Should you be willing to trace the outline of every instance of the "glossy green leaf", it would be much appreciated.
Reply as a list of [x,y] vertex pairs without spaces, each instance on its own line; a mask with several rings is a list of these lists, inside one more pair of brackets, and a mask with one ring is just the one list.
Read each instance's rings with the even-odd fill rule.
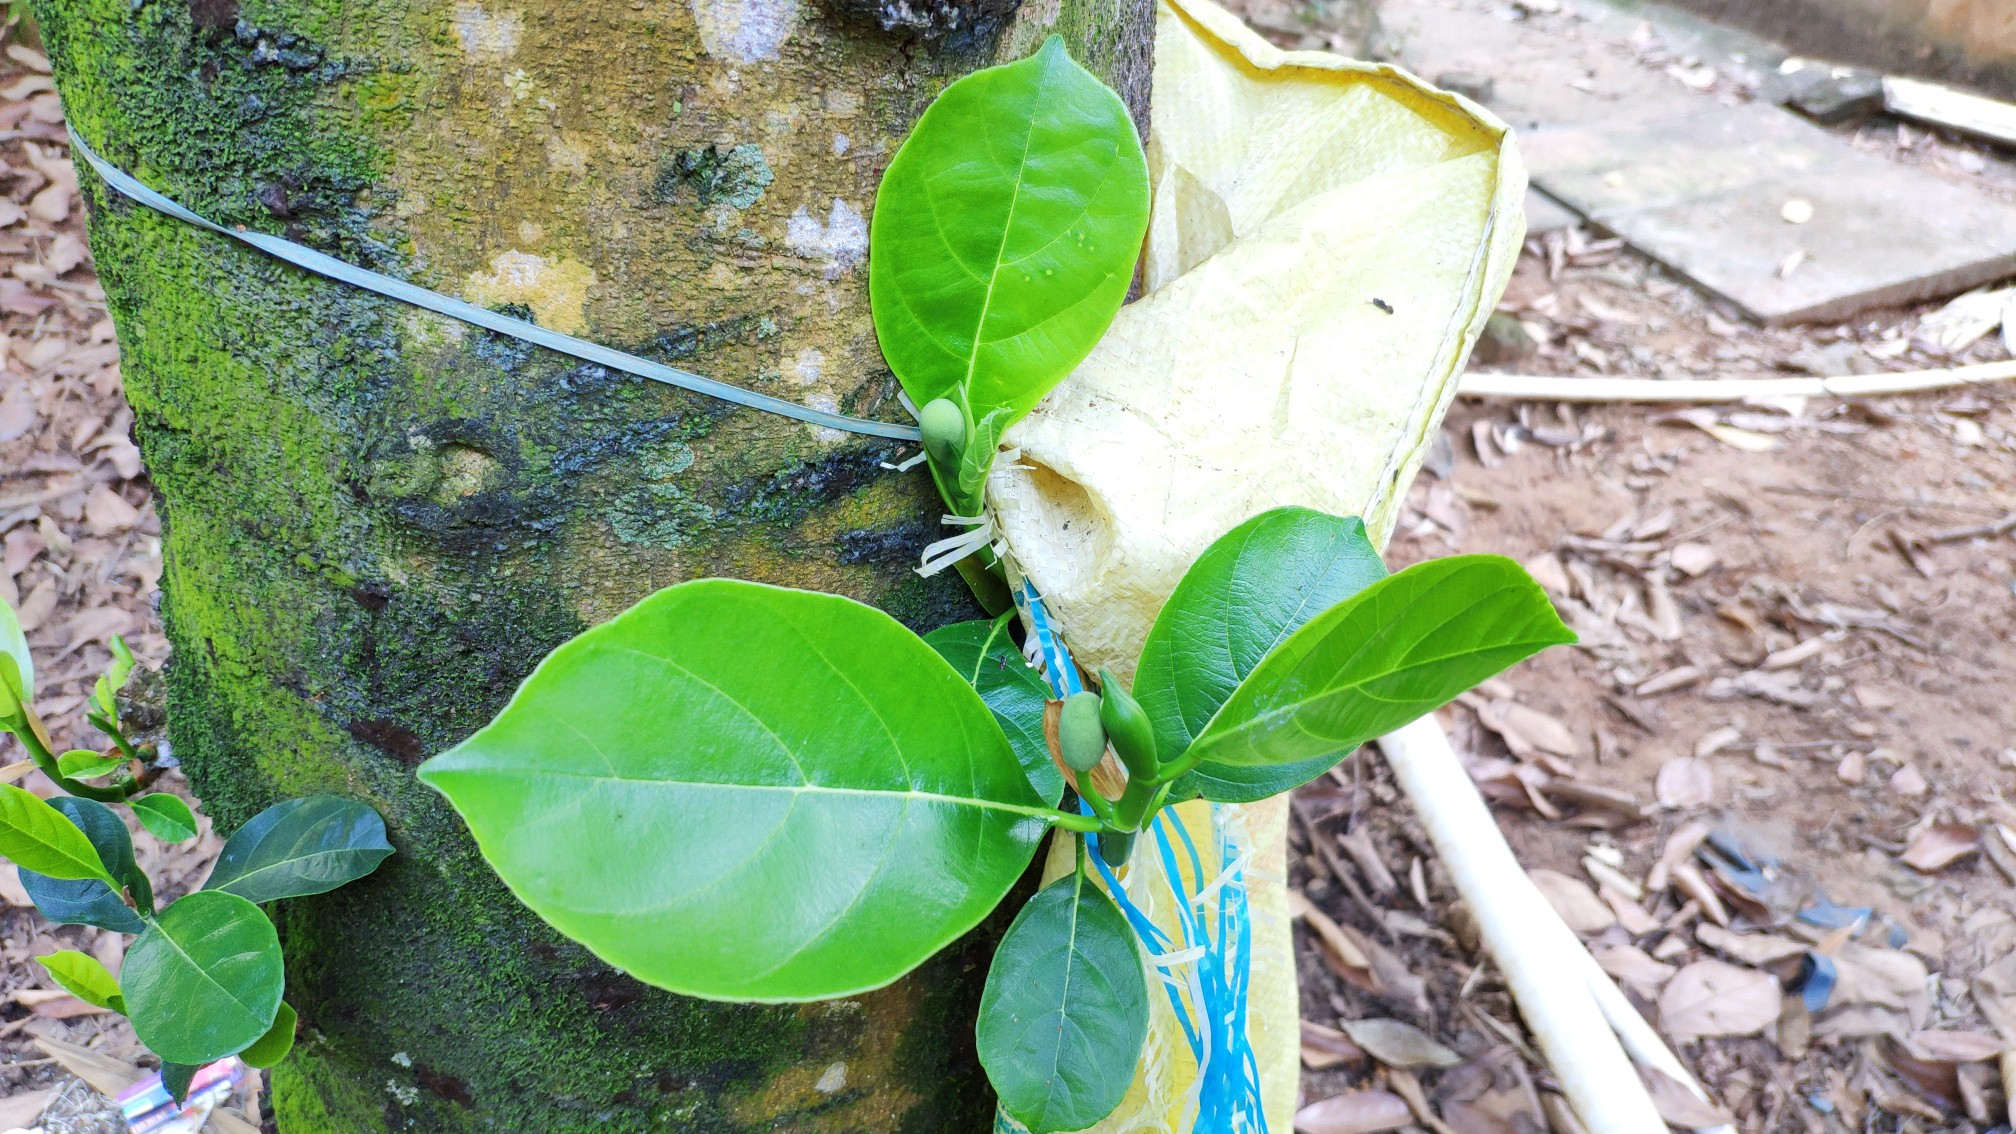
[[[1142,650],[1133,692],[1154,723],[1159,753],[1166,762],[1180,757],[1229,696],[1273,648],[1312,618],[1387,575],[1358,518],[1334,516],[1301,507],[1286,507],[1256,515],[1212,543],[1191,566],[1158,615]],[[1263,799],[1319,775],[1332,761],[1320,757],[1296,768],[1207,766],[1188,774],[1172,793],[1177,800],[1201,795],[1224,803]]]
[[[139,934],[146,926],[140,914],[128,906],[115,887],[98,878],[60,880],[26,869],[18,871],[23,887],[44,917],[57,924],[86,924],[120,933]],[[138,901],[152,910],[151,884],[135,862],[130,835],[124,822],[108,806],[76,796],[57,796],[48,803],[66,817],[88,839],[99,860],[114,877],[122,879]]]
[[95,957],[73,950],[63,950],[37,958],[57,983],[72,995],[87,1003],[121,1013],[126,1010],[117,979]]
[[294,1045],[298,1021],[297,1012],[283,1000],[274,1022],[265,1035],[241,1052],[239,1056],[247,1066],[257,1069],[271,1068],[284,1059]]
[[419,771],[461,811],[485,856],[521,901],[561,931],[640,980],[689,995],[732,1000],[808,1000],[847,995],[892,981],[974,925],[1002,898],[1030,860],[1050,816],[984,701],[943,659],[886,614],[843,598],[716,578],[672,586],[561,647],[543,661],[493,723]]
[[1044,712],[1051,690],[1040,674],[1028,664],[1009,634],[1008,615],[1000,619],[967,621],[942,627],[924,636],[924,642],[938,652],[976,691],[992,711],[1039,796],[1052,807],[1062,798],[1064,778],[1051,756],[1044,730]]
[[996,951],[982,997],[976,1031],[979,1056],[1005,1110],[1035,1134],[1080,1130],[1102,1120],[1118,1105],[1132,1081],[1147,1032],[1149,1012],[1143,962],[1127,922],[1114,901],[1077,871],[1046,886],[1022,909]]
[[284,984],[282,954],[275,928],[258,907],[242,898],[216,891],[196,891],[167,906],[127,950],[119,983],[138,1039],[165,1061],[199,1066],[242,1050],[265,1035],[277,1017]]
[[35,690],[35,672],[27,642],[15,611],[5,600],[0,600],[0,684],[8,685],[23,703],[32,703]]
[[198,832],[197,820],[187,803],[177,796],[164,793],[154,793],[129,800],[128,803],[144,828],[157,838],[172,843],[194,838]]
[[101,777],[119,769],[124,762],[124,756],[117,754],[109,756],[87,749],[77,749],[64,752],[58,758],[58,768],[65,778],[87,780]]
[[0,784],[0,853],[22,868],[60,880],[98,879],[117,884],[82,831],[58,810],[20,787]]
[[284,801],[256,815],[227,840],[205,888],[233,893],[257,903],[326,892],[372,872],[392,851],[381,816],[366,804],[334,796],[318,795]]
[[162,1086],[177,1103],[186,1102],[194,1077],[202,1069],[197,1066],[164,1062],[160,1071]]
[[1195,739],[1189,755],[1218,765],[1274,767],[1342,757],[1360,744],[1411,721],[1545,647],[1574,641],[1542,590],[1516,563],[1501,556],[1457,556],[1416,565],[1371,585],[1312,620],[1281,643],[1243,681]]
[[1149,203],[1146,163],[1133,123],[1118,96],[1070,58],[1060,39],[1052,37],[1031,58],[974,73],[952,84],[932,103],[891,162],[877,194],[870,234],[870,290],[877,335],[889,364],[915,403],[962,395],[976,423],[998,408],[1011,411],[1000,427],[1025,413],[1092,350],[1124,300],[1145,235]]

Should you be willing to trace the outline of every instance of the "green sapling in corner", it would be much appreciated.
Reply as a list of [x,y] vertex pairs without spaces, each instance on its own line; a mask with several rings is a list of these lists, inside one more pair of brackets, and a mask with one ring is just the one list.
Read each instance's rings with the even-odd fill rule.
[[46,801],[17,785],[0,785],[0,854],[18,865],[21,884],[43,916],[53,923],[86,925],[134,937],[116,977],[90,954],[64,949],[39,958],[53,980],[81,1001],[128,1016],[139,1039],[161,1059],[163,1085],[180,1101],[199,1067],[234,1054],[256,1069],[282,1060],[294,1043],[297,1016],[284,1001],[284,963],[278,933],[260,905],[274,900],[318,894],[368,874],[393,851],[378,812],[361,803],[325,795],[286,800],[253,817],[227,840],[203,888],[158,907],[151,881],[136,862],[129,828],[112,807],[125,805],[149,835],[172,843],[196,837],[200,825],[191,809],[179,796],[146,790],[163,768],[151,750],[130,740],[116,698],[134,671],[136,661],[123,639],[112,639],[113,663],[94,686],[86,718],[112,742],[106,750],[74,749],[58,755],[35,706],[35,669],[14,610],[0,601],[0,735],[12,735],[61,793]]

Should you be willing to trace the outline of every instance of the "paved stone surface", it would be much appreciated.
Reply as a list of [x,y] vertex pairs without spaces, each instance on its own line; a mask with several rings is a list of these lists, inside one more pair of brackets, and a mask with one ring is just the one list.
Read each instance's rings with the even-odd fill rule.
[[[1492,108],[1521,130],[1519,143],[1537,187],[1682,275],[1767,323],[1841,320],[1867,308],[1938,298],[2016,272],[2016,208],[1927,172],[1858,151],[1843,138],[1776,106],[1693,89],[1676,73],[1643,64],[1632,48],[1649,34],[1701,44],[1713,36],[1690,33],[1686,19],[1674,17],[1674,32],[1585,0],[1575,0],[1575,12],[1518,19],[1486,0],[1389,0],[1385,18],[1404,36],[1404,61],[1428,74],[1459,70],[1494,76]],[[1711,66],[1773,72],[1778,60],[1760,52],[1744,58],[1699,47]],[[1790,223],[1785,206],[1794,200],[1811,204],[1810,220]],[[1675,64],[1683,73],[1703,64]]]

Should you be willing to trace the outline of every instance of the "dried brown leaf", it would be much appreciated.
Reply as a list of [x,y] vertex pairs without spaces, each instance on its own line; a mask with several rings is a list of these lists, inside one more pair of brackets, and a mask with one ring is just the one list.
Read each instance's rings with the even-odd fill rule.
[[1307,1020],[1300,1020],[1300,1050],[1302,1062],[1311,1069],[1318,1070],[1341,1065],[1363,1065],[1368,1057],[1365,1051],[1339,1030]]
[[0,1129],[27,1128],[34,1125],[59,1091],[58,1086],[16,1094],[0,1101]]
[[1978,852],[1980,848],[1979,831],[1973,826],[1955,823],[1943,823],[1929,826],[1920,831],[1900,857],[1905,864],[1923,873],[1934,873]]
[[1374,1058],[1387,1066],[1405,1069],[1424,1067],[1448,1068],[1461,1062],[1460,1056],[1419,1029],[1402,1021],[1384,1018],[1340,1022],[1345,1034]]
[[1677,967],[1655,959],[1638,947],[1631,945],[1611,945],[1592,949],[1593,956],[1606,973],[1619,980],[1634,985],[1644,996],[1651,997],[1679,971]]
[[1363,1090],[1350,1092],[1313,1103],[1298,1111],[1294,1120],[1295,1129],[1301,1134],[1373,1134],[1400,1129],[1413,1123],[1413,1115],[1405,1100],[1393,1093],[1381,1090]]
[[1660,1116],[1673,1126],[1685,1128],[1709,1128],[1733,1124],[1734,1118],[1714,1104],[1696,1096],[1687,1086],[1655,1068],[1639,1066],[1637,1070]]
[[1595,893],[1589,886],[1570,876],[1541,867],[1528,871],[1530,878],[1550,904],[1573,931],[1586,936],[1599,933],[1617,923],[1616,915]]
[[1986,1033],[1961,1031],[1928,1030],[1911,1033],[1906,1042],[1912,1053],[1922,1059],[1955,1063],[1974,1063],[1997,1058],[2006,1050],[2012,1050],[2011,1046],[1995,1036]]
[[1783,995],[1776,977],[1711,959],[1698,961],[1681,969],[1666,985],[1658,1001],[1663,1029],[1674,1041],[1683,1043],[1706,1036],[1753,1035],[1776,1023]]

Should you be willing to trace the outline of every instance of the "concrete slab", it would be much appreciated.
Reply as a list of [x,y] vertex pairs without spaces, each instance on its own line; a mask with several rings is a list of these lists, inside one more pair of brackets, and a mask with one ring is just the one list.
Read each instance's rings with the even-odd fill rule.
[[1525,209],[1528,235],[1539,235],[1574,227],[1582,223],[1582,217],[1540,190],[1529,188],[1525,200]]
[[[1955,182],[1857,150],[1843,138],[1775,105],[1741,100],[1725,89],[1695,90],[1645,52],[1644,45],[1662,34],[1640,4],[1628,14],[1585,0],[1558,17],[1511,19],[1495,0],[1386,0],[1387,26],[1403,28],[1406,62],[1428,74],[1460,69],[1493,77],[1492,107],[1520,130],[1519,142],[1535,187],[1762,322],[1839,321],[1869,308],[1935,298],[2016,273],[2016,209]],[[1810,221],[1790,224],[1783,211],[1794,198],[1812,204]]]

